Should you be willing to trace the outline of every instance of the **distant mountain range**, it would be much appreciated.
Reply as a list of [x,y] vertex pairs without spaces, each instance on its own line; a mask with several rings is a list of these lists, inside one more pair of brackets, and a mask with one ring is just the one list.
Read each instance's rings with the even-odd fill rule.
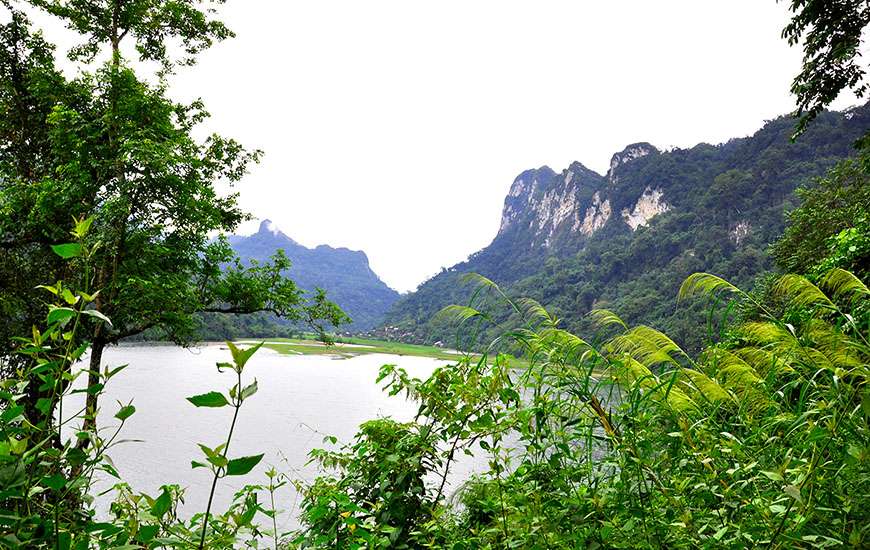
[[399,297],[399,293],[386,285],[370,267],[365,252],[322,245],[312,249],[305,247],[283,233],[269,220],[263,220],[257,232],[248,236],[229,236],[229,243],[244,263],[254,260],[264,262],[278,249],[282,249],[292,264],[286,275],[296,282],[299,287],[310,291],[317,287],[326,289],[328,298],[339,305],[354,321],[348,328],[352,330],[366,330],[381,322],[386,312]]
[[[607,307],[634,323],[644,322],[661,328],[678,338],[690,339],[702,317],[703,304],[677,308],[674,300],[680,282],[693,271],[710,271],[744,286],[773,266],[766,248],[783,232],[786,212],[798,204],[795,189],[822,175],[839,160],[852,154],[854,141],[870,126],[870,109],[867,105],[844,112],[825,112],[795,143],[789,142],[795,120],[786,116],[769,122],[751,137],[735,139],[719,145],[700,144],[692,148],[661,151],[649,143],[634,143],[612,157],[608,173],[601,175],[577,162],[558,173],[546,166],[522,172],[514,181],[505,200],[500,229],[490,245],[470,256],[468,260],[441,272],[395,303],[384,319],[385,332],[421,342],[449,341],[452,329],[431,319],[445,304],[466,304],[471,290],[459,282],[462,274],[476,271],[498,283],[512,295],[534,297],[563,320],[563,326],[582,334],[593,334],[585,314],[592,308]],[[700,342],[684,342],[692,347]]]

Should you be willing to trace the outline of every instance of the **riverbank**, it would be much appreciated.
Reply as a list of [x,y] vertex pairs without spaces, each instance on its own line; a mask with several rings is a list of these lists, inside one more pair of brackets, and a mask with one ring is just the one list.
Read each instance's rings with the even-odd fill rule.
[[263,341],[265,347],[286,355],[329,355],[341,358],[347,358],[367,354],[387,354],[391,355],[423,357],[446,360],[455,360],[460,357],[464,356],[464,352],[432,346],[419,345],[352,337],[343,337],[338,342],[328,345],[313,339],[271,338],[262,340],[258,339],[239,339],[236,343],[245,344],[254,344]]

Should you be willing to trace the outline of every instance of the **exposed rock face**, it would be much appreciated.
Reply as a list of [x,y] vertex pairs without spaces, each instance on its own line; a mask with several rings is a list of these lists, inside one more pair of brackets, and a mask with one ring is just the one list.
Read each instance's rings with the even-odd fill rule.
[[651,189],[648,185],[630,212],[628,208],[623,209],[621,212],[622,217],[626,224],[634,231],[640,227],[648,225],[649,221],[655,216],[670,210],[670,206],[662,200],[663,192],[659,189]]
[[545,192],[541,200],[535,205],[534,210],[535,215],[530,225],[536,228],[535,236],[544,238],[542,243],[545,247],[549,246],[556,231],[566,219],[577,213],[578,209],[576,195],[570,185],[574,173],[569,171],[565,177],[563,185],[552,187]]
[[[585,312],[604,303],[637,322],[683,330],[682,317],[673,315],[673,289],[660,288],[658,294],[650,285],[662,280],[674,281],[696,270],[749,279],[769,265],[763,255],[747,258],[741,253],[752,242],[760,252],[783,224],[783,213],[796,186],[826,171],[830,159],[854,155],[853,142],[870,128],[870,104],[853,111],[823,114],[824,124],[812,126],[798,144],[790,142],[794,121],[787,116],[768,123],[754,135],[715,145],[703,143],[691,148],[659,152],[647,143],[633,144],[613,156],[605,176],[585,169],[578,162],[559,174],[544,168],[520,174],[505,200],[501,230],[490,244],[453,268],[446,270],[395,303],[385,322],[424,340],[449,342],[456,330],[430,321],[444,305],[468,302],[471,290],[461,284],[462,273],[479,273],[518,295],[534,297],[559,314],[568,328],[586,325]],[[710,254],[707,238],[713,235],[724,241],[721,254]]]
[[499,232],[503,232],[523,213],[528,209],[534,198],[538,189],[556,175],[549,167],[544,166],[540,168],[528,170],[522,173],[515,179],[505,200]]
[[[550,248],[557,242],[573,241],[575,250],[586,239],[604,227],[611,218],[614,210],[612,185],[616,182],[616,172],[637,159],[659,152],[650,143],[636,143],[613,155],[607,177],[602,176],[576,162],[559,175],[546,166],[522,172],[514,181],[505,200],[498,238],[508,238],[517,245],[532,248]],[[654,215],[667,211],[670,207],[662,201],[662,191],[648,188],[635,204],[623,210],[623,218],[633,230],[647,223]],[[625,204],[622,198],[620,206]]]
[[[590,196],[594,189],[600,188],[604,182],[603,177],[579,163],[574,163],[559,175],[547,167],[524,172],[515,179],[505,200],[498,237],[521,241],[532,247],[549,247],[559,235],[578,232],[583,223],[585,213],[590,205]],[[599,212],[593,224],[597,230],[609,216],[609,212],[602,217]],[[605,206],[599,197],[594,210],[609,210],[609,203]]]
[[586,210],[582,223],[578,219],[575,223],[573,230],[589,236],[602,227],[610,217],[611,213],[610,201],[606,198],[602,203],[600,195],[600,192],[596,191],[592,199],[592,203]]
[[607,174],[607,178],[612,184],[617,182],[616,172],[619,167],[632,160],[646,156],[653,153],[659,153],[658,149],[646,142],[640,142],[628,146],[621,152],[614,154],[611,159],[610,166]]
[[741,221],[734,226],[729,233],[730,240],[738,247],[743,240],[748,236],[751,230],[751,224],[747,221]]

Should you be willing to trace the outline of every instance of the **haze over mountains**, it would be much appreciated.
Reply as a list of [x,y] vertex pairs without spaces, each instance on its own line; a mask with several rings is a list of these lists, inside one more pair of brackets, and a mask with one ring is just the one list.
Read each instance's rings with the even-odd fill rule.
[[[312,249],[299,244],[265,219],[255,234],[228,238],[242,260],[265,260],[277,249],[283,249],[293,264],[288,274],[303,289],[325,288],[331,298],[354,319],[350,331],[376,330],[383,336],[425,343],[451,340],[453,328],[432,319],[446,304],[466,304],[473,290],[461,282],[462,274],[474,272],[493,280],[513,295],[535,298],[561,319],[564,327],[581,335],[594,331],[585,315],[593,308],[610,308],[632,323],[647,323],[662,329],[692,348],[700,345],[695,327],[704,304],[676,307],[675,298],[679,283],[692,272],[707,271],[747,286],[757,277],[774,268],[767,248],[783,231],[786,213],[800,202],[794,191],[854,152],[853,143],[870,125],[870,104],[845,112],[825,112],[796,143],[789,142],[795,121],[789,117],[776,118],[751,136],[716,145],[700,144],[692,148],[663,151],[646,142],[632,144],[612,156],[608,172],[602,175],[576,161],[559,173],[547,166],[526,170],[516,177],[504,201],[500,229],[490,245],[421,284],[415,291],[401,296],[374,273],[364,252],[322,245]],[[242,320],[224,321],[235,328],[226,334],[256,336],[268,320],[257,316],[257,325],[244,327]]]
[[385,284],[370,267],[365,252],[322,245],[312,248],[305,247],[283,233],[269,220],[263,220],[256,233],[246,236],[233,235],[228,238],[230,244],[245,264],[254,259],[260,262],[266,261],[278,249],[283,250],[292,264],[286,275],[295,281],[299,287],[310,291],[317,287],[327,289],[329,298],[341,307],[354,321],[348,328],[352,330],[364,330],[372,327],[381,321],[386,312],[399,297],[398,293]]
[[500,229],[490,245],[420,285],[416,291],[400,298],[388,313],[383,323],[408,339],[423,342],[450,339],[452,329],[431,320],[441,308],[451,303],[466,304],[472,290],[460,282],[462,273],[477,272],[498,283],[511,294],[535,298],[563,320],[563,326],[580,335],[593,331],[584,315],[592,308],[610,308],[632,323],[649,323],[678,338],[689,338],[696,321],[691,311],[676,308],[675,297],[680,281],[695,271],[708,271],[745,285],[774,266],[766,249],[783,231],[786,212],[798,204],[795,189],[824,174],[835,162],[854,153],[853,143],[870,125],[870,104],[845,112],[825,112],[796,143],[789,142],[795,120],[785,116],[769,122],[751,137],[735,139],[719,145],[700,144],[691,148],[662,152],[649,143],[634,143],[612,157],[608,173],[601,175],[577,162],[558,173],[546,166],[521,173],[514,181],[504,202]]

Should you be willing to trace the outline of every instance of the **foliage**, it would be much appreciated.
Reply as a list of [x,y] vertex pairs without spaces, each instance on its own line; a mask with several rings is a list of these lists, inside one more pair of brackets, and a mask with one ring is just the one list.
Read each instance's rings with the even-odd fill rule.
[[[408,425],[383,419],[364,425],[355,445],[339,452],[317,451],[312,455],[332,471],[308,487],[303,517],[305,525],[295,544],[315,548],[399,547],[502,548],[740,548],[762,546],[774,548],[864,547],[870,535],[865,519],[870,511],[870,478],[867,377],[870,372],[870,317],[859,309],[870,297],[867,286],[846,270],[832,270],[817,285],[795,274],[779,278],[772,286],[789,311],[785,317],[770,316],[733,327],[728,338],[696,355],[688,354],[663,333],[645,325],[631,326],[612,313],[599,311],[593,316],[611,335],[596,345],[557,328],[559,322],[534,302],[509,300],[491,281],[482,283],[520,317],[522,323],[502,335],[521,348],[529,368],[508,370],[499,356],[480,361],[467,357],[421,381],[389,366],[382,372],[392,393],[404,392],[421,403],[417,419]],[[444,482],[456,449],[489,455],[490,470],[469,481],[452,499],[444,498]],[[683,301],[724,292],[741,300],[755,299],[718,277],[700,273],[686,280],[680,293]],[[471,333],[476,320],[490,317],[487,312],[463,306],[450,311]]]
[[[465,272],[478,272],[498,283],[510,295],[535,298],[562,320],[566,328],[577,334],[591,334],[595,330],[585,313],[605,307],[618,312],[630,323],[641,323],[661,328],[689,351],[699,351],[721,328],[717,320],[706,332],[696,328],[708,320],[705,309],[693,304],[677,310],[673,301],[681,280],[698,271],[715,273],[747,288],[760,275],[776,268],[767,247],[781,236],[786,224],[786,215],[802,198],[793,191],[822,176],[840,161],[855,154],[853,143],[870,126],[870,105],[844,113],[823,112],[796,143],[789,140],[794,124],[787,116],[769,122],[754,135],[715,146],[704,144],[689,149],[655,152],[619,165],[605,179],[576,163],[561,174],[538,180],[536,208],[508,195],[505,205],[519,216],[485,248],[464,262],[440,273],[397,302],[385,320],[385,325],[398,327],[398,335],[409,333],[413,343],[444,342],[454,347],[454,329],[438,321],[434,314],[449,303],[464,303],[469,289],[461,281]],[[601,201],[609,200],[612,214],[603,226],[589,236],[575,230],[570,217],[554,231],[547,246],[541,242],[551,228],[536,229],[545,199],[555,192],[583,218],[596,191]],[[650,182],[661,189],[671,209],[652,218],[648,226],[632,231],[618,214],[625,208],[631,210]],[[842,216],[858,210],[866,185],[858,189],[863,179],[843,180],[844,191],[856,189],[855,199],[843,202]],[[790,253],[811,252],[796,243],[799,230],[784,248]],[[818,219],[828,214],[812,205],[806,211]],[[849,160],[854,173],[862,160]],[[500,333],[493,326],[488,335],[491,340]],[[819,233],[822,247],[828,234]],[[537,178],[546,177],[544,170],[537,170]],[[516,322],[504,316],[498,323]]]
[[[218,368],[230,368],[239,379],[226,395],[212,392],[188,398],[196,406],[232,406],[235,414],[225,442],[213,448],[200,444],[207,464],[193,461],[193,467],[210,467],[215,478],[205,512],[186,519],[178,516],[178,505],[184,493],[177,485],[165,485],[157,496],[138,493],[121,481],[107,453],[124,441],[118,438],[127,420],[137,411],[133,403],[119,403],[114,417],[118,424],[97,429],[88,407],[70,411],[68,397],[78,393],[103,394],[105,386],[126,367],[92,373],[73,367],[88,349],[88,342],[81,343],[75,332],[82,330],[85,318],[111,326],[112,321],[95,307],[100,291],[78,289],[59,282],[41,287],[43,293],[51,296],[42,330],[34,326],[31,336],[19,339],[20,368],[0,383],[0,480],[0,546],[12,548],[205,548],[233,548],[243,540],[253,541],[262,534],[273,533],[277,549],[278,534],[274,520],[274,491],[285,484],[273,470],[269,472],[269,486],[245,486],[237,495],[229,511],[216,516],[211,511],[214,487],[221,478],[248,474],[264,455],[233,458],[227,456],[235,422],[242,404],[257,392],[257,382],[242,385],[243,367],[260,346],[241,350],[229,342],[233,363],[218,363]],[[53,251],[76,269],[85,269],[85,282],[94,250],[86,244],[91,219],[81,219],[72,232],[77,241],[53,246]],[[93,482],[97,474],[118,478],[111,519],[97,517],[93,508]],[[252,522],[258,513],[272,518],[273,530],[262,530]],[[256,492],[266,489],[272,496],[271,510],[258,504]],[[79,376],[96,376],[98,383],[74,389]],[[33,405],[27,398],[35,387],[42,396]]]
[[[200,312],[243,313],[266,311],[318,329],[345,322],[348,318],[319,291],[307,294],[282,275],[290,264],[280,252],[264,262],[242,265],[225,240],[211,235],[232,231],[246,216],[238,207],[236,194],[220,194],[218,184],[234,185],[261,153],[246,151],[237,141],[214,134],[201,141],[193,136],[196,128],[208,115],[200,101],[184,105],[168,98],[166,77],[176,63],[171,52],[185,51],[183,62],[215,41],[229,36],[228,29],[213,19],[211,2],[140,1],[110,2],[34,0],[30,3],[59,17],[72,29],[82,34],[83,44],[70,53],[75,60],[93,61],[102,48],[112,55],[92,73],[85,70],[69,82],[54,68],[50,46],[30,30],[26,18],[18,12],[0,35],[0,71],[13,77],[1,84],[0,117],[4,119],[0,152],[0,226],[3,236],[0,276],[0,302],[11,314],[2,331],[5,338],[24,332],[37,322],[35,286],[70,277],[52,250],[71,216],[91,220],[86,243],[92,268],[86,281],[69,281],[75,286],[100,288],[94,306],[113,320],[111,326],[85,318],[76,336],[91,343],[89,387],[96,387],[104,347],[148,330],[183,344],[192,340]],[[121,51],[129,41],[142,59],[160,63],[164,67],[156,84],[143,79],[126,63]],[[94,421],[99,392],[88,393],[88,422]],[[3,339],[1,362],[12,365],[14,346]],[[37,390],[31,401],[45,397]]]
[[818,275],[835,267],[851,270],[865,278],[870,272],[870,186],[870,148],[863,147],[855,158],[844,160],[831,169],[828,174],[814,184],[798,191],[803,204],[789,214],[789,224],[783,236],[772,248],[773,255],[782,269],[792,272]]
[[791,91],[796,96],[798,104],[796,115],[800,117],[796,134],[802,133],[810,122],[838,97],[842,90],[851,89],[857,97],[863,97],[867,90],[867,85],[864,81],[865,69],[859,62],[862,32],[870,22],[870,6],[858,0],[789,0],[789,9],[794,15],[781,34],[791,46],[803,42],[804,57],[801,71],[793,80]]
[[[96,427],[97,398],[122,370],[101,368],[103,345],[150,328],[184,341],[197,312],[269,310],[315,325],[343,317],[320,291],[309,299],[280,274],[289,266],[282,253],[263,263],[241,264],[224,240],[207,238],[213,230],[230,230],[243,216],[232,197],[218,196],[215,182],[239,179],[256,155],[217,135],[201,144],[190,133],[205,115],[200,104],[182,105],[166,99],[163,79],[176,65],[171,40],[190,57],[231,32],[213,18],[209,2],[32,0],[85,36],[72,57],[92,61],[104,47],[112,56],[100,69],[69,82],[54,68],[51,49],[17,12],[0,33],[0,227],[3,231],[0,300],[5,315],[0,408],[0,547],[97,549],[258,547],[349,548],[788,548],[867,547],[870,542],[870,389],[870,293],[866,281],[867,223],[862,204],[867,158],[841,163],[792,216],[793,231],[776,249],[801,272],[765,278],[761,288],[745,293],[738,286],[766,268],[761,247],[777,233],[792,186],[844,158],[844,140],[866,127],[867,107],[845,115],[821,114],[801,144],[785,145],[783,121],[775,121],[752,139],[644,157],[619,167],[618,184],[575,166],[580,177],[611,188],[614,212],[630,204],[648,181],[662,181],[675,208],[633,234],[617,219],[589,241],[571,242],[554,233],[551,252],[512,247],[537,237],[515,233],[469,261],[504,276],[511,288],[503,291],[496,276],[464,276],[476,288],[468,305],[446,307],[431,325],[483,353],[463,355],[422,381],[388,364],[377,378],[392,395],[404,395],[419,404],[416,416],[407,423],[385,418],[365,422],[352,444],[311,453],[324,470],[312,484],[296,483],[304,495],[299,532],[278,533],[274,496],[289,480],[271,468],[265,485],[244,485],[226,513],[212,511],[215,486],[223,479],[252,473],[264,455],[232,457],[229,452],[241,407],[259,388],[242,375],[259,346],[243,349],[228,343],[233,361],[216,365],[236,376],[228,392],[208,391],[187,398],[193,407],[234,408],[225,440],[199,445],[204,456],[190,465],[212,473],[212,491],[202,513],[181,517],[182,488],[168,483],[156,495],[142,494],[118,479],[110,517],[98,517],[92,505],[95,475],[119,476],[108,456],[136,405],[119,402],[112,426]],[[142,58],[162,65],[159,84],[144,82],[123,61],[120,44],[128,37]],[[743,249],[727,244],[733,212],[716,208],[725,201],[756,224]],[[427,287],[448,290],[411,314],[414,322],[455,292],[460,273],[450,270]],[[486,458],[488,469],[457,488],[451,474],[466,454]],[[705,324],[684,313],[665,319],[661,292],[672,292],[697,313],[708,311]],[[832,59],[833,73],[855,74],[849,34]],[[820,3],[794,1],[805,10],[791,31],[796,40],[819,16]],[[642,315],[678,322],[676,335],[637,321]],[[65,397],[84,392],[86,406],[70,412]],[[81,370],[74,366],[91,346],[91,363]],[[522,355],[522,364],[499,352],[507,348]],[[72,242],[61,230],[73,215]],[[590,339],[579,338],[574,327],[589,327]],[[568,319],[567,331],[558,316],[589,311]],[[540,301],[515,297],[526,290]],[[627,318],[601,307],[608,302]]]

